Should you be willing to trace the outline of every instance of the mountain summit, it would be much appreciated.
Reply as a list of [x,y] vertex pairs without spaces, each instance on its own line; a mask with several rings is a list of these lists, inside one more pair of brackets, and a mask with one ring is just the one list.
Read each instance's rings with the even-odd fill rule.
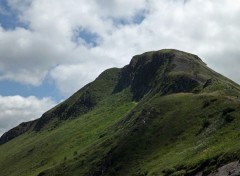
[[164,49],[159,51],[147,52],[133,57],[130,64],[120,69],[116,68],[106,70],[93,81],[78,91],[65,101],[43,114],[41,118],[30,122],[25,122],[5,133],[0,139],[0,175],[14,175],[18,176],[35,175],[41,176],[56,175],[82,175],[86,176],[109,175],[136,175],[140,176],[147,175],[195,175],[199,176],[204,175],[223,174],[227,172],[231,175],[236,174],[240,169],[238,162],[240,155],[239,149],[240,145],[237,141],[239,137],[240,113],[240,86],[227,78],[210,69],[198,56],[177,50]]

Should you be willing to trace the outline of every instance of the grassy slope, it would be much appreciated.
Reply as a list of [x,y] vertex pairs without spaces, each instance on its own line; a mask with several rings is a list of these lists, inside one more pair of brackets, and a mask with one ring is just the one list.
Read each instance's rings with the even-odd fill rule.
[[[95,147],[88,149],[88,160],[83,157],[80,154],[74,163],[66,163],[57,167],[49,172],[48,175],[84,175],[88,173],[99,175],[107,167],[107,171],[103,175],[166,175],[169,173],[173,173],[181,175],[187,173],[191,175],[200,168],[208,165],[209,169],[235,159],[240,156],[239,150],[240,144],[237,140],[240,136],[239,126],[240,122],[239,113],[240,115],[239,100],[234,97],[224,96],[217,93],[206,93],[200,94],[181,93],[164,96],[160,98],[156,96],[144,104],[138,104],[130,114],[107,131],[106,142],[97,143]],[[223,116],[224,110],[230,108],[236,110]],[[206,102],[211,103],[206,107]],[[209,165],[208,161],[213,162]],[[229,120],[228,116],[232,116]],[[83,158],[85,162],[81,162]]]
[[[182,66],[169,73],[169,82],[174,81],[176,77],[181,77],[185,74],[189,77],[197,76],[204,80],[213,78],[212,84],[204,89],[200,86],[196,88],[197,93],[178,93],[168,94],[163,96],[155,90],[149,93],[138,103],[132,101],[132,93],[128,87],[115,94],[109,94],[117,83],[116,75],[108,87],[109,76],[118,71],[109,70],[107,76],[102,77],[90,87],[95,99],[99,100],[95,108],[79,118],[65,120],[59,127],[52,130],[45,129],[37,133],[31,131],[5,144],[0,146],[0,176],[11,175],[36,175],[40,173],[48,175],[101,175],[103,171],[105,175],[191,175],[204,167],[210,170],[228,161],[236,159],[240,156],[238,139],[240,138],[240,115],[239,86],[222,76],[209,69],[199,61],[190,64],[192,69]],[[69,100],[64,103],[72,106],[85,91],[79,91]],[[192,55],[184,54],[184,57],[191,59]],[[153,53],[149,52],[147,56],[152,57]],[[161,75],[156,81],[161,82]],[[156,89],[162,86],[155,85]],[[106,89],[105,93],[100,90]]]
[[[223,96],[219,97],[219,94],[203,94],[199,95],[187,94],[173,94],[161,98],[155,97],[143,107],[149,111],[142,111],[140,106],[140,113],[135,118],[135,122],[131,122],[137,130],[133,130],[129,132],[128,136],[124,138],[124,145],[120,145],[115,151],[114,157],[116,161],[111,167],[110,175],[133,175],[144,175],[147,173],[150,175],[163,175],[162,170],[174,171],[183,170],[180,172],[187,172],[191,173],[192,170],[196,170],[199,165],[210,159],[225,153],[232,153],[238,150],[240,143],[235,140],[240,137],[239,127],[240,119],[239,100]],[[227,108],[232,108],[237,110],[227,115],[232,117],[233,121],[224,116],[222,111]],[[204,108],[205,102],[211,102],[209,106]],[[145,119],[145,124],[143,121],[143,116]]]
[[[31,132],[23,135],[1,146],[0,151],[1,149],[0,158],[1,176],[7,175],[5,176],[14,175],[19,176],[32,175],[36,175],[41,171],[50,168],[63,162],[70,164],[74,162],[81,155],[81,160],[85,160],[86,152],[97,149],[94,147],[105,140],[104,135],[109,126],[113,124],[128,113],[135,105],[129,98],[124,95],[119,94],[105,100],[102,104],[111,104],[111,107],[101,105],[89,113],[81,117],[63,124],[58,128],[51,131],[43,131],[39,133]],[[21,162],[18,161],[20,157]],[[115,101],[117,97],[118,101]]]

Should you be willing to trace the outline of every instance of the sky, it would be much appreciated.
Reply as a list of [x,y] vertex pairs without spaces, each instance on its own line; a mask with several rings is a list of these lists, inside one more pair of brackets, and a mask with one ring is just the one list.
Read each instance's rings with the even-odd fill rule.
[[43,113],[68,97],[87,83],[92,81],[104,70],[111,67],[121,67],[129,63],[132,56],[148,51],[172,48],[196,54],[210,67],[240,84],[240,22],[240,0],[234,0],[115,0],[0,0],[0,123],[0,135],[22,122],[39,118]]

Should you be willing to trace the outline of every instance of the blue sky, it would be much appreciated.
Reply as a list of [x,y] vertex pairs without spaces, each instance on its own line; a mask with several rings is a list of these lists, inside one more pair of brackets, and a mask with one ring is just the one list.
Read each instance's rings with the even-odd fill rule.
[[0,16],[1,20],[1,24],[4,29],[11,29],[15,28],[15,26],[19,25],[18,22],[17,18],[17,14],[13,12],[9,6],[8,5],[6,1],[7,0],[3,0],[1,1],[0,2],[1,11]]
[[[55,86],[53,81],[52,81],[47,78],[45,78],[39,86],[36,86],[24,84],[10,80],[2,80],[0,83],[0,94],[3,96],[9,96],[20,95],[24,97],[32,96],[33,95],[39,98],[50,97],[51,97],[57,102],[63,99],[64,98],[59,92]],[[0,2],[0,23],[3,29],[6,30],[13,30],[18,27],[28,28],[27,27],[27,26],[18,19],[18,13],[13,9],[9,6],[7,0],[3,0],[1,1]]]
[[33,95],[39,98],[50,97],[57,102],[61,101],[65,97],[61,95],[54,84],[54,83],[48,80],[44,80],[42,84],[40,86],[36,86],[26,85],[18,83],[11,81],[3,81],[1,82],[0,91],[2,96],[7,96],[20,95],[24,97],[32,96]]
[[151,50],[157,50],[165,48],[174,48],[197,54],[212,68],[239,83],[240,79],[239,61],[240,51],[240,4],[238,0],[203,0],[114,0],[110,1],[86,0],[1,0],[0,5],[0,106],[2,114],[0,116],[0,134],[6,131],[21,122],[39,118],[42,113],[68,97],[87,83],[94,80],[98,74],[110,67],[121,67],[128,64],[132,56]]

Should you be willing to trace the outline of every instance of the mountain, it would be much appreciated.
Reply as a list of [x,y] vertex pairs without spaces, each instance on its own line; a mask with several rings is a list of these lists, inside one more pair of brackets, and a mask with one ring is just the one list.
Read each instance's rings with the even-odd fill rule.
[[235,175],[240,172],[240,166],[238,162],[240,158],[240,86],[227,78],[210,69],[198,56],[177,50],[165,49],[159,51],[147,52],[133,57],[130,64],[120,69],[114,68],[106,70],[93,81],[78,91],[65,101],[43,114],[41,118],[30,122],[25,122],[5,133],[0,139],[0,176],[7,176],[95,176],[119,176],[123,175],[146,176],[156,176],[160,175],[167,176],[178,176],[182,175],[197,176],[207,175],[211,176],[224,175]]

